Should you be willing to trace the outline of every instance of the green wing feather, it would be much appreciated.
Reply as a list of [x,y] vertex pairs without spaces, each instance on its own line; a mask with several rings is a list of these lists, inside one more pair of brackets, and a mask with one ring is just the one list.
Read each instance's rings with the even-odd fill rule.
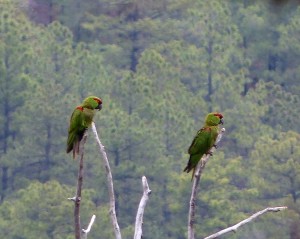
[[195,168],[200,160],[204,154],[207,154],[215,142],[218,134],[218,126],[208,126],[201,128],[197,133],[197,134],[193,140],[187,152],[191,155],[190,156],[188,163],[184,170],[184,171],[188,173],[193,169],[193,173],[192,177],[193,179]]
[[79,148],[79,143],[82,138],[87,127],[85,123],[84,117],[84,113],[79,109],[76,108],[73,112],[70,120],[70,124],[68,132],[67,147],[66,153],[67,152],[68,153],[73,150],[73,158],[75,155],[75,151],[78,152]]
[[198,131],[190,146],[188,150],[188,153],[194,155],[192,154],[197,154],[201,153],[203,154],[207,151],[204,149],[208,148],[208,140],[210,133],[210,128],[208,127],[204,127]]

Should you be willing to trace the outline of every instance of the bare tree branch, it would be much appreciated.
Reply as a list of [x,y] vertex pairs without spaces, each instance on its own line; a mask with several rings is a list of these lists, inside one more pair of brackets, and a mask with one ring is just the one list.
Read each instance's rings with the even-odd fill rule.
[[87,239],[87,236],[90,231],[93,224],[95,220],[96,216],[97,215],[93,215],[87,228],[88,229],[82,229],[83,235],[83,239]]
[[[195,205],[196,197],[198,186],[200,179],[201,173],[205,166],[205,164],[201,165],[203,164],[200,163],[197,165],[192,187],[192,191],[189,205],[189,209],[188,226],[188,239],[194,239],[195,235],[194,229],[195,215]],[[202,169],[201,167],[202,165]]]
[[110,200],[110,211],[109,211],[116,239],[122,239],[121,234],[116,215],[115,206],[115,202],[114,189],[113,184],[112,175],[109,163],[104,147],[99,139],[95,124],[96,123],[92,122],[92,130],[94,134],[96,141],[99,147],[99,150],[103,157],[103,160],[106,173],[107,177],[107,183]]
[[257,217],[267,212],[276,212],[281,211],[287,209],[287,207],[286,206],[283,206],[279,207],[275,207],[271,208],[269,207],[254,214],[248,218],[236,224],[235,225],[228,228],[222,230],[216,233],[204,238],[205,239],[211,239],[216,238],[222,235],[232,231],[232,232],[236,232],[239,227],[245,224],[250,222],[256,218]]
[[84,145],[86,141],[87,137],[86,133],[85,133],[80,143],[80,154],[79,166],[77,183],[77,187],[76,194],[74,198],[70,198],[70,200],[74,201],[75,205],[74,210],[74,217],[75,235],[75,239],[81,239],[81,233],[80,214],[80,208],[81,196],[81,192],[83,180],[83,167],[84,149]]
[[137,213],[136,218],[135,226],[135,230],[134,239],[141,239],[142,237],[142,232],[143,216],[145,207],[150,195],[151,191],[149,188],[146,177],[144,175],[142,178],[143,191],[143,195],[140,202]]
[[[205,154],[201,159],[197,166],[195,170],[195,173],[193,181],[192,190],[189,206],[188,226],[188,239],[194,239],[195,237],[194,225],[195,219],[195,204],[197,191],[201,176],[206,164],[207,163],[210,156],[209,154]],[[217,138],[215,145],[217,145],[221,139],[226,128],[222,128]],[[211,150],[212,154],[215,151],[216,147],[213,147]]]

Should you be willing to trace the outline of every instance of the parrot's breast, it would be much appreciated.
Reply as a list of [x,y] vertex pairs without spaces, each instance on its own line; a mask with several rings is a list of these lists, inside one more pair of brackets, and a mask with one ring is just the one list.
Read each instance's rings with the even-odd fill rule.
[[84,119],[85,121],[88,125],[88,126],[92,123],[94,115],[95,115],[95,110],[90,109],[86,108],[85,107],[83,111],[84,115]]

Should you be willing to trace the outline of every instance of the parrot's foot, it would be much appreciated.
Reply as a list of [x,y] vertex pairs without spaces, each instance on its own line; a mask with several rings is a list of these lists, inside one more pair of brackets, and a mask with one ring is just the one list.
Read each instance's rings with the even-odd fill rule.
[[212,156],[213,156],[213,153],[210,151],[209,151],[205,154]]
[[219,147],[215,144],[212,146],[217,149]]
[[207,161],[207,158],[203,157],[200,161],[200,168],[204,168],[205,165]]

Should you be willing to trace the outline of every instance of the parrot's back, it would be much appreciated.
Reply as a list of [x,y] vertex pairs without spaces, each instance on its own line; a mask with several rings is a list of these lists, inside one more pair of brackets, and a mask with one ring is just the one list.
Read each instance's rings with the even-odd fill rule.
[[83,116],[84,118],[83,112],[83,108],[79,106],[73,111],[73,112],[70,119],[70,124],[68,132],[67,147],[66,152],[68,153],[72,151],[73,149],[73,158],[75,154],[75,150],[79,150],[79,145],[80,144],[76,145],[76,142],[78,142],[82,139],[85,129],[83,126]]
[[205,126],[198,131],[187,152],[191,155],[190,156],[188,163],[184,171],[188,173],[197,166],[198,162],[199,162],[203,155],[209,153],[210,150],[214,144],[216,140],[218,133],[218,126]]
[[79,154],[79,144],[82,139],[85,132],[91,124],[93,120],[93,118],[95,114],[94,110],[85,108],[78,106],[74,111],[72,115],[70,120],[70,124],[68,132],[67,147],[66,152],[68,153],[72,151],[73,149],[73,158],[75,158],[75,153]]

